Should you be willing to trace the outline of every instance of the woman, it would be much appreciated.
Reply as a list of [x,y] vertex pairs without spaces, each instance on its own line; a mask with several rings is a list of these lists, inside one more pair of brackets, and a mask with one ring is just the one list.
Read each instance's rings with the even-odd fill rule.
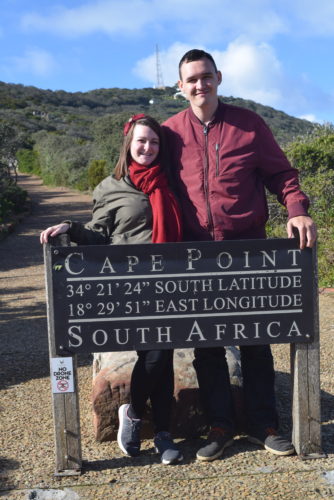
[[[157,243],[181,241],[182,235],[181,215],[178,204],[168,185],[165,169],[164,141],[160,125],[152,118],[146,115],[140,114],[132,117],[124,126],[124,138],[118,162],[112,175],[102,181],[95,189],[93,195],[94,206],[92,220],[84,226],[80,222],[68,221],[48,228],[41,233],[40,242],[45,244],[49,238],[65,232],[69,234],[71,241],[82,245],[91,244],[106,244]],[[156,451],[160,453],[162,464],[177,464],[184,458],[173,441],[169,432],[174,390],[173,350],[138,351],[138,358],[133,370],[130,387],[131,403],[123,405],[119,408],[119,418],[118,443],[121,449],[126,455],[134,457],[140,453],[140,435],[141,421],[147,400],[151,401],[152,413],[155,437],[154,442]]]

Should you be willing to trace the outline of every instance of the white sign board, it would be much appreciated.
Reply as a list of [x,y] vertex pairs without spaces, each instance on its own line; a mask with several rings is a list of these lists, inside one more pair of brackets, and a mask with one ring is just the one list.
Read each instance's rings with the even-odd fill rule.
[[51,369],[52,393],[67,393],[74,392],[73,360],[73,357],[58,357],[56,358],[51,358]]

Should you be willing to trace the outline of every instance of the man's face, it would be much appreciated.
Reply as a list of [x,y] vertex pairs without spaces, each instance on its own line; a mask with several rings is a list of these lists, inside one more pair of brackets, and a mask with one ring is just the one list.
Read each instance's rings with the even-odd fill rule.
[[204,107],[217,102],[217,89],[222,79],[220,71],[216,72],[214,66],[210,60],[205,58],[196,61],[183,63],[181,67],[181,79],[178,83],[180,89],[192,106],[199,107]]

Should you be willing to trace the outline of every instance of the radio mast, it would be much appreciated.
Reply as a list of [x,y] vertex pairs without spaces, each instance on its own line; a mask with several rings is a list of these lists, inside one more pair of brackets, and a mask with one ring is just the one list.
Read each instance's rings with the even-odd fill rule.
[[164,83],[163,82],[163,78],[160,60],[160,56],[159,49],[158,45],[156,45],[156,88],[161,89],[165,89]]

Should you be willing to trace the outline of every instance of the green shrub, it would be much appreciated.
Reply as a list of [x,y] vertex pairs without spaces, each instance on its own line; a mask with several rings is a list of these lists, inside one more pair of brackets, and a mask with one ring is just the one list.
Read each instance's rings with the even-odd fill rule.
[[[285,152],[292,165],[300,172],[301,186],[302,190],[307,194],[310,200],[310,214],[317,226],[318,234],[318,252],[319,286],[334,287],[334,130],[333,126],[321,126],[314,133],[300,138],[286,146]],[[274,218],[267,224],[267,234],[271,237],[286,237],[286,210],[273,204]]]
[[82,169],[79,171],[76,180],[73,180],[73,188],[80,191],[88,191],[90,187],[88,181],[88,177],[87,168],[83,169],[85,170]]
[[319,280],[320,286],[329,287],[334,287],[334,170],[321,171],[321,168],[315,175],[304,177],[302,184],[302,188],[308,195],[311,201],[310,210],[310,214],[316,223],[318,230],[318,262]]
[[89,188],[94,189],[108,174],[106,162],[105,160],[93,160],[90,164],[88,170],[88,182]]
[[27,197],[27,191],[21,189],[18,185],[14,184],[9,186],[8,186],[5,192],[5,196],[8,201],[13,204],[13,210],[15,213],[19,213],[23,211]]
[[[334,129],[331,125],[318,128],[313,134],[302,137],[286,146],[285,151],[292,165],[299,170],[302,190],[307,194],[310,200],[310,208],[309,212],[317,227],[318,233],[318,259],[319,285],[323,287],[334,287],[334,281]],[[271,217],[267,225],[267,236],[272,237],[286,237],[286,225],[287,219],[286,210],[276,202],[274,195],[269,195],[269,204]]]
[[20,172],[27,173],[32,173],[37,175],[41,175],[41,171],[38,152],[31,149],[21,149],[16,152],[16,157],[18,161],[18,167]]
[[334,218],[330,227],[318,227],[318,266],[319,282],[319,286],[323,287],[327,287],[331,288],[334,287]]
[[320,126],[311,134],[300,138],[286,146],[285,152],[292,165],[300,171],[301,178],[308,175],[313,174],[320,170],[325,171],[334,169],[334,127],[330,125]]
[[302,176],[301,186],[303,190],[307,194],[310,199],[310,213],[317,223],[318,225],[327,226],[334,218],[334,170],[324,170],[320,169],[313,175]]
[[4,194],[0,194],[0,223],[4,222],[10,215],[12,213],[13,203],[8,200]]
[[24,210],[27,197],[27,191],[23,190],[18,186],[14,184],[10,184],[4,188],[0,194],[0,222],[2,222],[9,218],[12,214],[16,214],[21,212]]
[[41,170],[40,175],[45,184],[72,187],[85,184],[84,190],[88,184],[84,182],[84,177],[90,157],[90,145],[80,139],[56,133],[48,133],[44,131],[40,131],[33,136],[35,142],[34,149],[38,154]]

